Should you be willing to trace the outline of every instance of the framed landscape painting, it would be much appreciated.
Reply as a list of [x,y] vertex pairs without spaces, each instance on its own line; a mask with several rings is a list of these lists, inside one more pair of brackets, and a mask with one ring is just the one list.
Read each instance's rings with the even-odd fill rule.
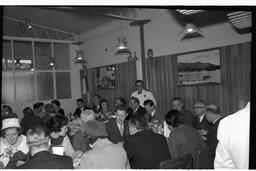
[[220,49],[211,49],[207,50],[199,51],[196,52],[188,53],[177,55],[178,69],[178,76],[177,78],[178,86],[182,86],[203,85],[208,85],[221,84],[221,75],[220,54]]
[[105,88],[109,89],[107,88],[115,88],[116,81],[115,72],[115,66],[113,65],[108,65],[110,66],[105,66],[96,68],[96,83],[97,89]]

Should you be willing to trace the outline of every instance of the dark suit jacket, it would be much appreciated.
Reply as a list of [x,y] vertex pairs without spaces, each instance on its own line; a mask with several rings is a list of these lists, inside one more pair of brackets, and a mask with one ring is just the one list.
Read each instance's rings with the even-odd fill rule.
[[206,143],[209,148],[211,147],[216,148],[218,143],[217,136],[217,131],[219,123],[222,118],[219,119],[214,123],[212,128],[211,128],[206,136]]
[[137,110],[135,112],[131,110],[133,109],[129,109],[127,110],[128,116],[126,118],[126,120],[130,120],[131,117],[138,115],[143,115],[144,116],[147,112],[143,107],[139,106]]
[[106,123],[105,124],[106,131],[108,135],[108,138],[111,142],[116,143],[123,141],[130,135],[129,130],[129,125],[127,121],[124,122],[124,131],[123,136],[121,136],[118,126],[116,122],[116,119],[111,119]]
[[73,163],[71,158],[67,156],[63,156],[52,154],[51,154],[47,151],[41,151],[32,156],[32,157],[29,161],[22,165],[16,168],[19,169],[73,169]]
[[147,111],[145,114],[146,115],[144,115],[147,121],[148,122],[152,122],[156,120],[160,123],[162,123],[164,120],[163,116],[159,113],[157,109],[156,110],[154,115],[152,118],[151,113],[150,115]]
[[123,146],[126,152],[132,169],[158,169],[161,161],[167,160],[171,158],[170,153],[169,155],[168,147],[166,139],[163,135],[158,134],[148,130],[145,130],[138,132],[135,134],[128,137]]
[[205,115],[200,123],[199,120],[200,119],[196,116],[194,116],[193,122],[192,126],[198,130],[205,129],[205,130],[209,130],[213,127],[208,121]]
[[194,116],[192,112],[187,110],[183,108],[181,112],[183,114],[184,122],[188,125],[192,126]]

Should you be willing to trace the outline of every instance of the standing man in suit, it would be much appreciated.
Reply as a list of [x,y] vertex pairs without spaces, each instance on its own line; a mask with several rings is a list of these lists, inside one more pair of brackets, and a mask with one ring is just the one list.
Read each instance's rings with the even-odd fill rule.
[[129,123],[125,119],[127,116],[128,115],[126,111],[126,107],[123,105],[118,105],[115,110],[115,114],[116,118],[112,118],[107,122],[105,123],[106,131],[108,135],[108,139],[113,143],[115,144],[119,142],[123,142],[129,135]]
[[184,123],[186,123],[188,125],[192,126],[193,118],[193,114],[192,112],[185,109],[183,103],[182,99],[180,97],[176,97],[172,99],[172,108],[173,110],[177,110],[182,113],[184,121]]
[[39,125],[35,125],[27,131],[27,143],[30,149],[31,157],[32,155],[31,159],[24,164],[19,166],[18,169],[73,169],[73,163],[71,158],[67,156],[63,156],[52,154],[49,151],[49,141],[50,141],[49,137],[43,127],[43,126]]
[[211,128],[206,136],[206,141],[205,141],[209,148],[210,147],[216,148],[218,143],[217,136],[217,131],[219,123],[222,118],[221,114],[220,116],[220,111],[218,107],[216,105],[212,104],[211,104],[207,106],[205,111],[207,120],[212,124],[213,124],[213,127]]
[[164,136],[153,132],[149,130],[147,130],[147,123],[146,119],[142,116],[138,115],[131,118],[129,126],[131,135],[128,137],[123,146],[125,150],[132,169],[158,169],[159,167],[160,162],[170,159],[171,157],[169,153],[168,148],[167,142]]
[[129,109],[130,107],[128,115],[126,120],[128,120],[133,116],[139,115],[143,115],[144,116],[146,112],[146,111],[140,104],[139,99],[135,97],[131,97],[129,103]]
[[205,141],[206,139],[206,137],[205,137],[210,129],[212,128],[212,126],[208,121],[206,118],[205,113],[205,102],[201,101],[199,101],[195,103],[193,108],[195,113],[195,115],[193,121],[192,126],[197,129],[202,136]]
[[156,101],[154,95],[149,91],[144,89],[144,84],[142,80],[138,80],[135,82],[136,90],[136,91],[131,94],[131,97],[135,97],[139,99],[139,102],[140,106],[143,106],[144,101],[149,99],[153,101],[156,106]]

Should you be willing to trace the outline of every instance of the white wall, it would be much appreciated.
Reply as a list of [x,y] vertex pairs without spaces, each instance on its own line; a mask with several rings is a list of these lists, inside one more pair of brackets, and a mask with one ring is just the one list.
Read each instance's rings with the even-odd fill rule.
[[[202,39],[196,39],[180,42],[181,37],[177,35],[182,29],[182,26],[178,25],[173,19],[173,17],[169,10],[157,9],[147,9],[142,11],[141,18],[153,19],[152,21],[144,26],[145,40],[145,52],[151,47],[154,51],[154,56],[159,56],[171,54],[174,54],[204,49],[217,47],[246,42],[251,41],[251,34],[238,34],[233,30],[228,22],[201,28],[202,34],[206,37]],[[115,51],[115,47],[117,44],[117,37],[121,35],[120,28],[120,20],[116,20],[109,23],[102,25],[99,27],[83,33],[80,36],[81,40],[84,40],[84,45],[82,47],[89,59],[88,67],[95,67],[105,65],[118,63],[127,61],[127,55],[119,56],[114,55]],[[123,33],[127,38],[129,47],[131,48],[133,52],[136,51],[140,61],[140,39],[139,28],[129,26],[127,21],[123,21],[124,26]],[[108,48],[108,52],[104,50]]]

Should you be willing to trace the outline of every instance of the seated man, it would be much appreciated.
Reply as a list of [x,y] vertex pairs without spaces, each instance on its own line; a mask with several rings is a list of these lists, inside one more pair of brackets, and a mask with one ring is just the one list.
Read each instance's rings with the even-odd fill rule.
[[92,150],[85,152],[82,156],[80,163],[79,169],[124,169],[129,168],[129,163],[127,159],[126,153],[121,144],[114,144],[107,139],[107,135],[105,129],[104,123],[101,122],[96,120],[89,120],[84,126],[84,130],[87,134],[87,137]]
[[205,102],[201,101],[199,101],[195,103],[193,108],[195,113],[194,120],[193,118],[192,126],[197,129],[202,136],[205,141],[206,139],[206,137],[205,137],[210,129],[213,127],[207,120],[205,114]]
[[129,125],[128,121],[125,121],[126,116],[128,115],[126,111],[126,109],[124,105],[118,105],[115,110],[115,114],[116,118],[111,119],[107,122],[105,123],[106,131],[108,135],[108,138],[111,142],[116,143],[124,141],[129,135]]
[[142,116],[138,115],[131,118],[129,126],[130,128],[130,134],[131,134],[126,140],[123,145],[130,163],[131,168],[134,169],[158,169],[159,167],[160,162],[171,159],[170,152],[169,154],[167,142],[164,136],[153,132],[149,130],[147,130],[147,123],[146,119]]
[[89,108],[85,106],[84,101],[82,98],[80,98],[76,100],[77,104],[77,107],[74,113],[73,112],[73,116],[76,118],[79,118],[82,111],[87,110],[85,109],[89,109]]
[[183,118],[185,123],[191,126],[192,126],[193,118],[193,114],[192,112],[185,109],[182,99],[180,97],[176,97],[172,99],[172,108],[173,110],[177,110],[183,114]]
[[127,117],[126,120],[128,120],[132,117],[138,115],[142,115],[143,117],[146,113],[146,110],[141,106],[140,105],[139,99],[135,97],[131,97],[129,103],[130,112],[129,112]]
[[49,151],[49,142],[50,140],[44,129],[44,127],[40,125],[35,125],[27,131],[27,143],[30,149],[31,156],[32,156],[30,160],[24,164],[16,168],[21,169],[73,169],[73,165],[72,160],[71,158],[67,156],[63,156],[52,154]]

